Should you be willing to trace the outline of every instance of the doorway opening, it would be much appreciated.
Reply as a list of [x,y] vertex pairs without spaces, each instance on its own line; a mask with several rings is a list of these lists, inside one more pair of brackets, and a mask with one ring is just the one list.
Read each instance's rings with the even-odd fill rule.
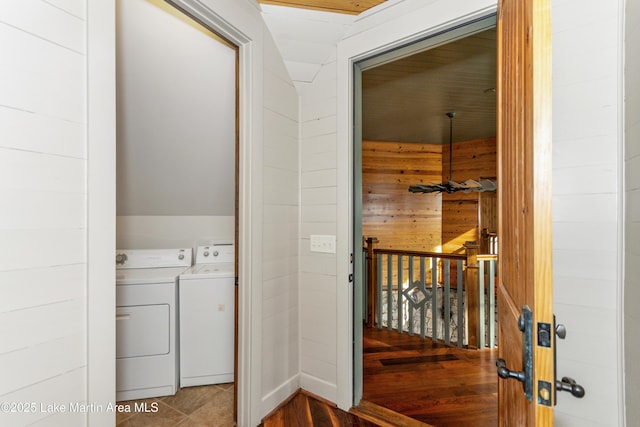
[[[173,355],[160,369],[174,369],[171,385],[148,385],[139,370],[134,374],[126,375],[116,372],[116,399],[122,400],[135,399],[144,388],[158,390],[146,396],[155,403],[154,415],[171,418],[176,414],[197,423],[211,398],[222,400],[226,408],[220,423],[237,420],[238,301],[239,203],[239,47],[207,25],[176,7],[159,0],[117,1],[117,219],[116,244],[118,249],[137,250],[181,250],[196,262],[201,249],[213,245],[234,246],[225,260],[230,260],[228,294],[223,302],[212,301],[218,312],[225,312],[226,334],[232,338],[224,347],[225,355],[217,357],[231,360],[232,366],[219,375],[216,367],[206,363],[199,365],[201,381],[191,376],[188,389],[181,375],[181,352],[188,347],[180,342],[190,334],[199,333],[202,348],[190,351],[203,353],[216,346],[206,344],[207,324],[199,325],[197,331],[183,331],[181,317],[180,278],[187,270],[175,276],[173,283],[155,290],[168,294],[159,302],[146,303],[146,283],[121,282],[117,287],[117,307],[147,307],[139,313],[138,329],[117,325],[117,371],[131,361],[151,368],[158,359]],[[131,338],[138,332],[142,341],[150,339],[155,320],[163,323],[166,334],[155,334],[156,347],[135,351],[122,350],[132,340],[122,340],[121,335]],[[126,313],[118,320],[131,321],[138,313]],[[147,315],[148,307],[156,307],[155,317]],[[150,416],[133,412],[129,416]],[[212,320],[206,316],[200,320]]]
[[433,425],[463,425],[466,417],[475,425],[496,425],[497,416],[497,382],[494,365],[496,354],[496,326],[495,281],[497,257],[496,192],[465,188],[457,192],[445,187],[433,192],[410,193],[409,186],[496,181],[496,19],[494,14],[448,30],[411,45],[360,62],[355,65],[354,208],[354,248],[365,247],[366,252],[355,251],[356,272],[354,319],[354,404],[383,415],[388,410]]

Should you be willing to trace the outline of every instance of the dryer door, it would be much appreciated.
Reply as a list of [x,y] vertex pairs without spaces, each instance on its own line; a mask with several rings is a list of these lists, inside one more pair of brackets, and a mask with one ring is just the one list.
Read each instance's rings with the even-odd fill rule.
[[168,354],[170,350],[170,308],[168,304],[158,304],[154,305],[116,307],[116,358],[126,358]]

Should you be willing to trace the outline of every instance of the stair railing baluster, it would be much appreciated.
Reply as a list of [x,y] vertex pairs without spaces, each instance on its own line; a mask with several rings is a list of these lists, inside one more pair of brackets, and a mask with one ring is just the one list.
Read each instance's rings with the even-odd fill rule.
[[391,254],[387,256],[387,292],[386,290],[387,302],[386,306],[387,308],[387,329],[391,331],[393,326],[392,318],[393,318],[392,314],[393,280],[393,257],[395,257]]
[[399,254],[398,258],[397,275],[398,275],[397,284],[397,330],[400,334],[403,330],[403,300],[402,296],[403,286],[403,256]]
[[[408,320],[408,332],[411,337],[414,333],[414,310],[411,303],[407,302]],[[414,257],[409,255],[409,275],[408,279],[409,281],[409,289],[413,289],[414,275]]]
[[464,302],[464,288],[465,284],[463,282],[463,261],[458,259],[457,264],[457,322],[457,343],[459,348],[463,348],[465,335],[464,332],[464,309],[465,311],[463,300]]
[[437,340],[438,338],[438,330],[439,308],[437,301],[438,301],[438,258],[432,256],[431,261],[431,271],[432,269],[431,278],[431,309],[432,339]]
[[444,340],[447,345],[449,345],[451,341],[451,327],[450,323],[451,315],[450,292],[450,259],[444,259],[443,261],[444,269],[443,273],[444,277],[444,293],[443,297],[444,307],[443,321],[444,327]]
[[382,268],[383,263],[382,262],[383,258],[383,254],[378,254],[377,271],[376,278],[377,276],[376,297],[376,327],[381,330],[382,326],[382,290],[383,286],[382,281],[383,281]]
[[[426,337],[426,323],[427,319],[426,312],[426,301],[420,305],[421,322],[420,323],[420,334],[423,339]],[[426,283],[426,265],[425,261],[426,261],[425,257],[421,256],[420,259],[420,283]]]
[[478,275],[478,288],[479,322],[479,342],[478,347],[483,350],[486,346],[486,340],[485,336],[486,328],[485,300],[485,261],[482,259],[478,259],[479,272]]

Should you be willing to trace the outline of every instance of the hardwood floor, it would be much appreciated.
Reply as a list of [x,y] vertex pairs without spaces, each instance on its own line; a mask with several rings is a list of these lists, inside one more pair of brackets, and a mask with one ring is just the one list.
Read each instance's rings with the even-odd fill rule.
[[380,426],[361,418],[353,414],[340,410],[332,404],[315,397],[301,390],[270,415],[266,417],[260,427],[341,427],[346,426],[375,427]]
[[493,427],[497,425],[497,378],[495,364],[497,350],[480,351],[461,349],[390,331],[365,328],[363,340],[363,367],[364,371],[363,402],[348,413],[337,408],[332,404],[303,391],[297,393],[263,421],[260,427],[329,427],[360,426],[409,427],[429,425],[439,427]]
[[481,351],[461,349],[386,330],[365,328],[363,340],[363,367],[364,373],[363,400],[367,401],[436,427],[493,427],[497,425],[497,377],[495,365],[498,350],[485,350]]

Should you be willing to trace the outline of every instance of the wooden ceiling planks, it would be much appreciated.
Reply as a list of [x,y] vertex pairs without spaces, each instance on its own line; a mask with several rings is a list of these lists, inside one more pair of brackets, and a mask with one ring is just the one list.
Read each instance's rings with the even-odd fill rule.
[[363,98],[363,139],[378,141],[396,141],[437,144],[447,144],[449,140],[449,120],[445,113],[454,110],[457,114],[453,122],[453,142],[493,137],[496,135],[496,95],[493,90],[496,86],[496,29],[491,29],[364,71],[362,76]]
[[382,3],[387,0],[300,0],[259,0],[260,3],[267,4],[293,7],[339,13],[350,14],[358,14]]

